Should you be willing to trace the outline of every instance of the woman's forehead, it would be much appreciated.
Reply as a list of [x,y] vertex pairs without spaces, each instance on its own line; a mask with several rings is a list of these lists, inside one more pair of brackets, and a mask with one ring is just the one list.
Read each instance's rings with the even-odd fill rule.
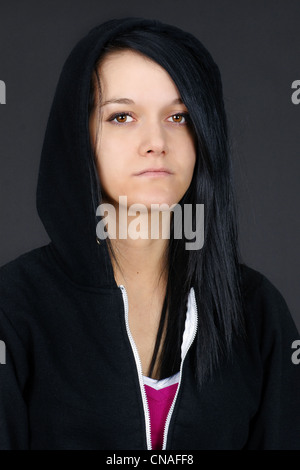
[[103,105],[123,102],[123,104],[136,104],[153,100],[163,101],[170,104],[182,104],[181,99],[177,87],[168,73],[163,67],[151,59],[137,52],[129,50],[125,50],[107,54],[101,62],[98,68],[98,72],[101,85],[101,89]]

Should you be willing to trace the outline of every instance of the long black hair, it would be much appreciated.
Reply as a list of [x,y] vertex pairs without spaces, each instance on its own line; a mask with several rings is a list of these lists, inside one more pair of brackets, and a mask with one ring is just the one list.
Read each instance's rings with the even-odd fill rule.
[[[136,26],[112,39],[107,43],[94,68],[98,80],[91,80],[90,113],[97,99],[101,99],[101,94],[98,67],[105,54],[115,51],[131,49],[139,52],[155,61],[168,72],[178,89],[182,100],[189,112],[190,125],[194,134],[196,153],[196,162],[193,177],[189,188],[179,204],[193,204],[193,223],[195,228],[195,204],[204,204],[204,246],[199,250],[186,250],[184,235],[180,240],[173,237],[173,218],[171,224],[171,238],[168,245],[167,285],[156,342],[148,375],[152,375],[157,359],[159,378],[165,378],[177,372],[180,366],[182,337],[185,324],[187,301],[191,287],[195,288],[198,310],[198,328],[194,351],[195,374],[199,385],[221,364],[222,359],[230,357],[235,335],[243,335],[243,306],[241,293],[240,258],[238,243],[237,212],[233,188],[230,148],[220,72],[210,54],[198,39],[178,28],[155,21],[152,25],[140,27]],[[101,202],[101,189],[99,184],[98,202]]]

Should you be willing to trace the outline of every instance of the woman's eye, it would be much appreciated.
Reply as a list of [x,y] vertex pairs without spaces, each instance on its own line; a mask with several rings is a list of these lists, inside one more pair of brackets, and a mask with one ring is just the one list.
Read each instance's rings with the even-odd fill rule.
[[[123,113],[117,113],[108,118],[108,120],[117,124],[126,124],[133,121],[134,120],[131,114],[126,112],[121,112]],[[173,115],[168,118],[168,121],[171,122],[179,124],[187,124],[188,120],[188,113],[178,113]]]
[[109,121],[111,121],[115,122],[119,124],[126,123],[134,121],[133,120],[132,116],[128,113],[117,113],[119,114],[115,114],[109,118]]
[[187,113],[180,113],[169,116],[171,117],[167,120],[171,119],[174,123],[184,124],[187,123]]

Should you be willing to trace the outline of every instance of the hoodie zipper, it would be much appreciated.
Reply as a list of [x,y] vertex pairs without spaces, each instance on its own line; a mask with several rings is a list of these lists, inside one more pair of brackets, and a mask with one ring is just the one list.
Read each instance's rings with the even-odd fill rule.
[[194,307],[192,310],[193,316],[192,323],[193,329],[188,340],[187,345],[184,351],[182,351],[182,356],[181,361],[179,381],[175,396],[167,416],[164,428],[163,443],[162,450],[166,450],[168,434],[170,424],[173,413],[177,399],[181,384],[182,378],[182,372],[185,359],[188,352],[191,346],[195,339],[197,331],[198,326],[198,322],[197,305],[196,303],[194,290],[192,287],[192,303]]
[[[123,285],[119,285],[123,298],[125,314],[125,323],[128,336],[133,352],[136,364],[144,411],[146,435],[147,450],[152,450],[151,435],[151,427],[149,407],[145,390],[142,371],[142,366],[136,345],[132,336],[129,325],[128,310],[128,298],[126,289]],[[166,419],[164,430],[163,443],[162,450],[166,450],[167,440],[169,427],[175,406],[181,383],[182,377],[182,372],[185,358],[196,336],[198,323],[197,307],[194,290],[192,287],[192,302],[194,307],[193,311],[193,317],[192,321],[193,329],[192,333],[188,339],[187,346],[183,352],[181,361],[179,382],[176,393]]]
[[152,450],[151,435],[151,428],[149,407],[143,381],[142,366],[141,362],[136,345],[132,336],[129,325],[128,310],[128,298],[126,289],[123,285],[119,285],[121,290],[123,298],[125,313],[125,320],[126,328],[129,340],[131,345],[135,360],[137,369],[140,388],[142,398],[144,413],[146,434],[147,450]]

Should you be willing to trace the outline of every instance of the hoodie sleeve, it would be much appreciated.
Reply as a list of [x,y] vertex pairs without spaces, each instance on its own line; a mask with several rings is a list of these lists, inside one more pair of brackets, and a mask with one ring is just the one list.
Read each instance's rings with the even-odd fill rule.
[[[256,317],[255,333],[259,342],[262,372],[261,398],[259,407],[250,424],[249,438],[245,449],[260,450],[300,450],[300,363],[296,360],[298,352],[294,349],[300,337],[286,303],[279,291],[263,276],[260,292],[257,296],[256,311],[251,313]],[[298,357],[300,358],[300,348]]]
[[27,408],[24,396],[28,373],[28,364],[26,358],[26,352],[20,339],[5,314],[0,309],[0,339],[1,343],[0,368],[0,450],[24,450],[29,448],[29,438],[28,427]]

